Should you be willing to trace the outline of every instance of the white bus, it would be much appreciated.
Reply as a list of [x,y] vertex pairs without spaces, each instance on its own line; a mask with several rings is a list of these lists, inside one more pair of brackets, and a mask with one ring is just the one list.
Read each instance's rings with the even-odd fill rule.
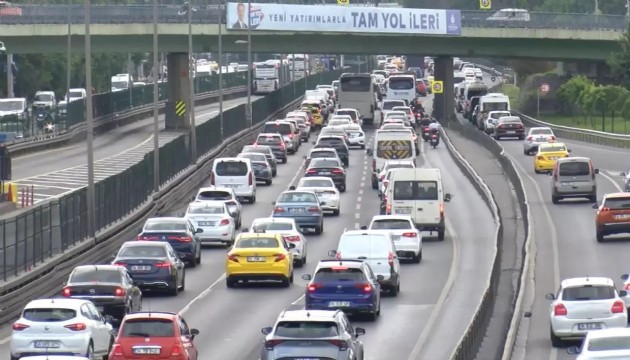
[[270,93],[278,89],[286,83],[288,82],[289,77],[288,70],[288,64],[282,60],[268,60],[264,62],[254,63],[253,90],[255,94]]
[[345,73],[341,75],[339,82],[338,103],[338,108],[352,108],[358,110],[362,117],[364,124],[373,124],[375,120],[375,114],[378,107],[378,91],[377,86],[371,74],[365,73],[356,74],[350,73]]
[[387,91],[386,96],[388,100],[404,100],[409,104],[416,96],[416,89],[415,78],[413,75],[401,74],[393,74],[389,76],[387,84]]
[[[310,75],[310,60],[307,54],[288,54],[287,57],[288,65],[292,75],[291,74],[292,81],[296,81]],[[293,72],[295,72],[295,79],[293,79]]]

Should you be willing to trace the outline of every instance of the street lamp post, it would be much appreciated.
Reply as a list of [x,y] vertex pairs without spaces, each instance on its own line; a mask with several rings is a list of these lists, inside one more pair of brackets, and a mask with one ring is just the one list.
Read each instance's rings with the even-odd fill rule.
[[247,79],[247,105],[246,114],[248,128],[252,126],[252,101],[251,97],[252,79],[252,64],[251,33],[251,0],[248,0],[247,17],[248,21],[247,32],[247,60],[248,64]]
[[191,130],[191,153],[192,159],[195,163],[197,159],[197,147],[196,130],[195,107],[194,71],[196,64],[193,58],[193,50],[192,27],[192,13],[197,10],[193,8],[192,0],[190,0],[187,10],[188,16],[188,38],[189,68],[189,115]]
[[158,109],[159,93],[158,79],[161,71],[161,65],[158,61],[158,12],[157,8],[158,0],[153,0],[153,119],[153,138],[154,147],[153,151],[154,155],[154,166],[153,170],[154,174],[154,192],[158,193],[160,185],[159,137],[159,107]]
[[223,85],[222,68],[223,70],[222,61],[223,57],[222,40],[222,34],[223,12],[223,0],[219,0],[219,23],[218,46],[218,55],[219,77],[219,110],[220,126],[220,130],[221,140],[225,139],[224,138],[224,134],[223,111]]
[[[66,94],[69,94],[71,83],[71,5],[68,1],[67,10],[67,37],[66,60]],[[66,102],[66,107],[69,100],[66,96],[65,100]]]
[[94,170],[93,128],[92,79],[91,56],[91,43],[90,24],[91,20],[90,7],[90,0],[85,0],[85,57],[86,79],[86,91],[87,95],[86,102],[86,125],[87,161],[87,192],[86,201],[87,199],[88,236],[94,238],[96,234],[96,224]]

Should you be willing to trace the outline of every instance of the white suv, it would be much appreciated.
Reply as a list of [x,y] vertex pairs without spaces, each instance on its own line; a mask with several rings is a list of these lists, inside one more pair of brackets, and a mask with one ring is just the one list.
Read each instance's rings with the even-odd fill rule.
[[222,187],[232,189],[238,198],[243,198],[248,199],[249,203],[253,204],[256,200],[256,182],[250,158],[235,158],[219,158],[214,160],[210,181],[211,186]]
[[562,281],[557,294],[547,294],[546,298],[553,301],[550,306],[550,320],[551,324],[550,335],[552,346],[560,347],[564,339],[580,339],[585,337],[588,331],[621,327],[627,327],[628,316],[626,306],[622,298],[627,294],[625,290],[617,292],[612,279],[600,277],[586,277],[566,279]]
[[70,299],[56,298],[33,300],[27,304],[20,318],[12,325],[11,348],[11,360],[16,360],[24,357],[37,355],[72,354],[93,359],[99,356],[105,356],[109,353],[112,342],[113,344],[111,317],[103,317],[91,301],[82,299]]

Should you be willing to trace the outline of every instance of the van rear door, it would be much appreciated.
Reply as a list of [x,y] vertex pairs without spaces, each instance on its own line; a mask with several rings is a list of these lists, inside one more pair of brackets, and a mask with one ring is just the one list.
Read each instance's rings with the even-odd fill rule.
[[214,170],[214,175],[215,179],[214,186],[221,187],[232,188],[238,194],[240,189],[241,190],[247,189],[252,183],[252,175],[249,167],[247,163],[244,159],[231,159],[227,160],[218,160]]
[[439,186],[438,181],[432,180],[418,179],[417,177],[413,179],[397,180],[394,181],[392,191],[392,214],[401,215],[408,215],[412,217],[417,226],[439,224],[441,220],[441,211],[440,209],[441,203],[439,199]]

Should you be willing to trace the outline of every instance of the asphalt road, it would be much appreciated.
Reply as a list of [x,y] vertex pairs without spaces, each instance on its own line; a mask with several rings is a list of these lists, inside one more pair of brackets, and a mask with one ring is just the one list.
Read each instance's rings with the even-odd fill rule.
[[[430,149],[423,144],[421,156],[417,160],[417,166],[439,167],[442,171],[446,191],[453,194],[453,200],[446,206],[447,228],[445,242],[438,242],[427,235],[424,239],[423,261],[419,264],[402,264],[401,292],[397,298],[383,298],[382,315],[375,323],[359,322],[368,332],[363,338],[366,350],[366,359],[446,359],[465,330],[481,297],[481,287],[489,273],[493,242],[494,224],[490,212],[474,189],[451,159],[445,147]],[[258,359],[263,336],[259,328],[272,325],[282,309],[293,306],[303,306],[302,296],[306,285],[300,275],[312,272],[318,259],[327,258],[328,250],[336,248],[337,240],[344,229],[354,229],[368,224],[372,216],[378,213],[379,200],[370,183],[371,160],[362,150],[352,150],[348,175],[348,191],[342,195],[342,207],[340,217],[326,217],[324,235],[309,235],[309,262],[301,269],[296,269],[295,282],[288,290],[268,285],[233,289],[226,288],[224,278],[225,248],[204,248],[201,267],[188,270],[186,291],[175,297],[147,296],[144,301],[144,309],[179,312],[183,314],[191,326],[202,331],[195,341],[203,357],[215,360]],[[256,205],[244,205],[243,225],[247,227],[254,218],[270,216],[273,202],[280,193],[299,180],[303,172],[301,158],[312,145],[304,144],[298,154],[289,158],[288,164],[280,166],[272,186],[259,186]],[[9,339],[0,340],[0,353],[8,353]],[[174,214],[183,212],[188,202],[183,198]],[[368,128],[366,135],[369,143],[372,139],[374,131]]]
[[[34,194],[34,203],[65,194],[87,185],[87,166],[86,141],[61,148],[48,150],[18,157],[12,159],[13,182],[20,188],[32,186]],[[95,182],[121,172],[143,159],[145,154],[153,151],[153,118],[143,120],[123,126],[97,136],[94,141],[95,175]],[[217,115],[219,104],[215,103],[208,105],[196,107],[196,121],[198,125]],[[161,130],[159,138],[160,147],[181,135],[181,132]],[[246,102],[245,98],[231,99],[224,102],[224,110],[237,106]],[[164,115],[159,117],[161,129],[164,127]],[[257,100],[260,96],[254,96],[251,100]],[[21,202],[21,194],[18,194],[18,202]]]

